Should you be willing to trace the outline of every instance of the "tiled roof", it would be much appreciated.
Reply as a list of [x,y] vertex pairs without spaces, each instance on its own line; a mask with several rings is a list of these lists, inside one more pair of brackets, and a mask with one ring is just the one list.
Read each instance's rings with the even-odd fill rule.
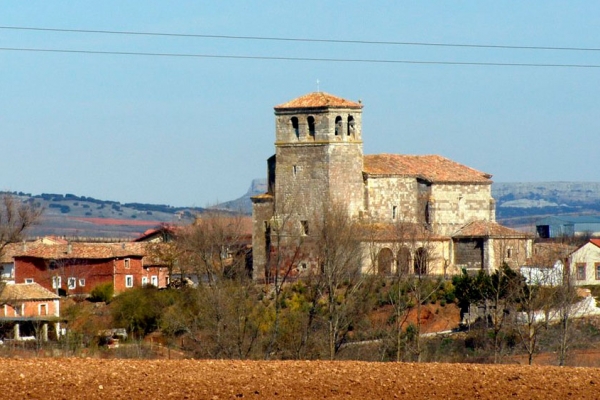
[[479,220],[480,221],[473,221],[465,225],[452,235],[454,238],[465,237],[478,237],[501,238],[526,238],[530,236],[525,233],[521,232],[501,225],[495,222]]
[[344,99],[324,92],[314,92],[302,96],[282,104],[275,106],[275,110],[306,108],[350,108],[359,109],[363,108],[362,104]]
[[590,239],[590,242],[595,245],[595,246],[600,247],[600,239]]
[[29,283],[25,284],[6,284],[0,294],[0,301],[3,302],[14,300],[36,300],[59,299],[59,296],[36,283]]
[[69,244],[42,244],[26,245],[25,249],[21,247],[20,251],[15,254],[15,257],[31,257],[47,259],[109,259],[118,257],[137,256],[144,256],[146,245],[144,242],[136,243],[129,242],[117,243],[83,243],[76,242]]
[[0,263],[4,264],[8,264],[13,262],[13,256],[22,250],[23,243],[10,243],[5,246],[0,257]]
[[364,155],[364,172],[370,175],[395,175],[419,177],[433,183],[482,183],[491,184],[491,175],[471,168],[438,155],[408,155],[386,154]]

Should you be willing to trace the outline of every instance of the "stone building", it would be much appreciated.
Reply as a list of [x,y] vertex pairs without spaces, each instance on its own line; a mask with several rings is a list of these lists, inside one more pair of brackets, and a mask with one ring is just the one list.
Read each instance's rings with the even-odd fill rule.
[[[437,155],[407,155],[389,154],[363,155],[362,104],[321,92],[314,92],[275,107],[275,155],[268,159],[268,191],[253,198],[253,271],[255,279],[269,278],[273,268],[280,268],[285,262],[296,264],[287,266],[296,271],[318,267],[318,263],[307,244],[327,207],[334,205],[346,211],[349,218],[358,221],[364,228],[359,231],[364,254],[361,268],[363,272],[452,274],[459,272],[461,268],[494,270],[504,261],[514,266],[525,261],[531,250],[531,239],[526,235],[495,223],[495,203],[491,195],[491,176]],[[298,249],[300,242],[305,248]]]

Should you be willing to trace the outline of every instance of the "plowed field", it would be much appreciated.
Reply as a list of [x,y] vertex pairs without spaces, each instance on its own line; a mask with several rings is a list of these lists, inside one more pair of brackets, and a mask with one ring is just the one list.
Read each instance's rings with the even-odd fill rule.
[[269,398],[286,399],[391,399],[396,398],[419,399],[503,399],[507,398],[530,399],[600,399],[600,369],[588,368],[533,367],[505,365],[498,366],[463,364],[417,364],[307,361],[266,362],[212,361],[147,361],[80,359],[1,359],[0,364],[0,386],[3,398],[10,399],[32,398],[47,399],[203,399]]

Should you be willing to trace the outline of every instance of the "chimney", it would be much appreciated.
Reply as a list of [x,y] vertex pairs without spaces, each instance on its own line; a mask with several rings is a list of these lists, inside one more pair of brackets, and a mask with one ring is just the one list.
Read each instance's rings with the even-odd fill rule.
[[72,250],[72,246],[71,242],[68,242],[67,246],[67,250],[66,252],[67,254],[71,254]]

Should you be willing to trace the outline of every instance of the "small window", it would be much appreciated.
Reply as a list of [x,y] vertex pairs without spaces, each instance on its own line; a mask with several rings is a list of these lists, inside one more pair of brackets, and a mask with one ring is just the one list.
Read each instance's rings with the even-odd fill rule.
[[394,205],[392,208],[392,219],[396,219],[397,217],[397,206]]
[[337,116],[335,120],[335,135],[338,136],[342,134],[342,118],[341,116]]
[[25,281],[26,284],[30,284],[34,283],[34,279],[32,278],[26,278]]
[[61,288],[62,285],[61,278],[60,276],[55,276],[53,277],[52,278],[52,287],[53,289],[57,289]]
[[52,270],[56,270],[58,268],[58,264],[57,264],[56,260],[50,260],[49,265],[49,269]]
[[506,252],[506,257],[507,259],[511,259],[513,255],[513,249],[509,247]]
[[301,221],[302,233],[304,235],[308,235],[309,233],[309,228],[308,221],[304,220]]
[[151,283],[153,286],[158,287],[158,276],[151,276]]
[[166,276],[165,279],[165,285],[168,286],[170,282],[169,276]]
[[133,275],[126,275],[125,278],[125,285],[128,289],[129,288],[133,287]]
[[47,304],[39,304],[38,314],[41,316],[45,316],[49,314],[48,313]]
[[124,267],[125,269],[129,269],[130,267],[130,260],[129,258],[125,258],[124,261]]
[[295,164],[293,167],[293,176],[295,177],[297,174],[297,167]]
[[146,286],[148,283],[148,278],[146,277],[142,277],[141,280],[142,286]]
[[68,280],[68,289],[75,289],[76,287],[77,279],[74,277],[69,277]]
[[355,132],[355,121],[353,117],[354,116],[349,115],[348,117],[347,128],[347,135],[350,136],[354,134]]
[[292,117],[291,120],[293,130],[296,137],[299,138],[299,127],[298,118],[294,117]]
[[595,265],[596,279],[596,280],[600,280],[600,263],[596,263]]
[[23,316],[24,312],[24,305],[22,304],[18,304],[20,305],[15,305],[14,308],[15,316]]
[[79,281],[79,285],[80,287],[84,287],[86,282],[87,281],[83,278],[80,278]]
[[577,280],[586,280],[586,265],[584,264],[577,264],[576,269],[577,276]]
[[315,121],[314,117],[310,116],[307,119],[308,126],[309,130],[309,137],[310,135],[313,139],[315,136],[316,131],[315,126]]

